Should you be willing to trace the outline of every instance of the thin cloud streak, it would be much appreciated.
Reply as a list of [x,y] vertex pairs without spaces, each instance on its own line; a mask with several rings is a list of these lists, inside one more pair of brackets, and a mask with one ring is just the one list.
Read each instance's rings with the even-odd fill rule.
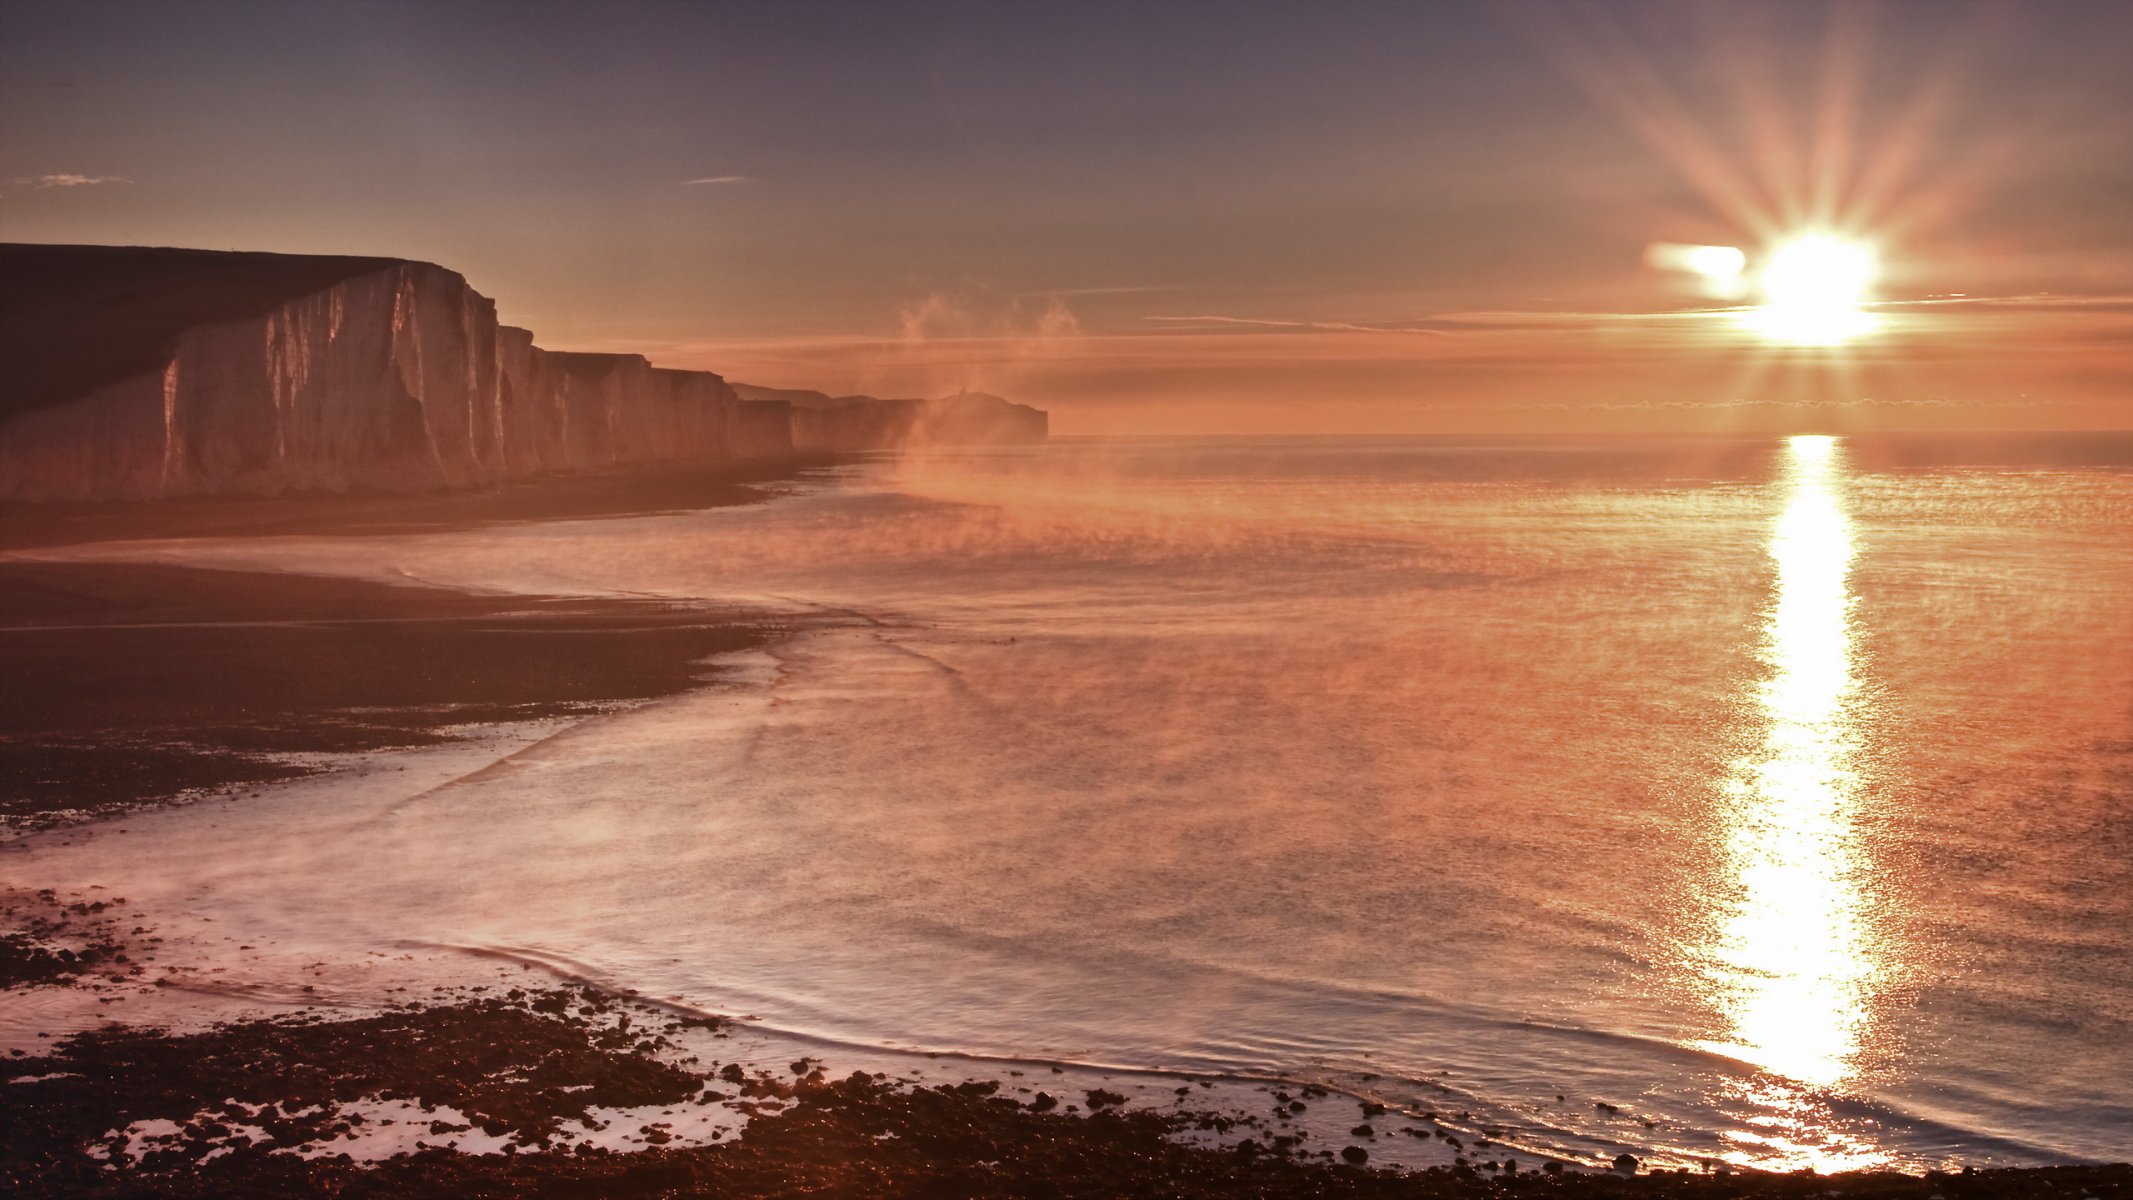
[[681,186],[727,185],[755,182],[752,177],[741,175],[724,175],[699,178],[681,181]]
[[134,182],[127,178],[115,176],[95,176],[72,173],[57,173],[18,179],[16,184],[34,190],[71,188],[105,184],[129,184]]
[[1184,325],[1219,325],[1338,332],[1408,334],[1423,334],[1449,337],[1450,331],[1432,324],[1392,324],[1378,325],[1346,322],[1245,318],[1216,315],[1146,315],[1141,320]]
[[1012,297],[1019,299],[1042,299],[1054,297],[1073,297],[1142,294],[1190,290],[1190,285],[1170,284],[1166,285],[1141,285],[1097,286],[1059,289],[1055,288],[1013,292]]
[[2093,313],[2133,313],[2133,296],[2108,295],[2084,296],[2053,294],[2028,294],[2004,296],[1935,296],[1909,300],[1888,301],[1873,305],[1875,309],[1936,308],[1956,308],[1974,312],[2018,312],[2062,310]]

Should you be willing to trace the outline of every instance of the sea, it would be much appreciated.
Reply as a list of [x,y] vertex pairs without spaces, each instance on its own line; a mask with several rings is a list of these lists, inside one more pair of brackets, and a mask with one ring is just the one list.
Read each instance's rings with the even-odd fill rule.
[[[441,952],[520,960],[838,1046],[1307,1083],[1501,1130],[1504,1144],[1597,1163],[1625,1145],[1652,1162],[1822,1169],[2040,1164],[2133,1158],[2133,437],[2062,436],[1061,440],[1037,446],[877,456],[812,473],[761,505],[445,532],[156,543],[109,554],[507,591],[702,599],[761,613],[790,631],[767,647],[709,662],[702,690],[557,727],[502,757],[350,818],[318,804],[226,823],[168,893],[242,938],[320,960]],[[146,888],[175,843],[111,837],[17,856],[105,855],[98,869]]]

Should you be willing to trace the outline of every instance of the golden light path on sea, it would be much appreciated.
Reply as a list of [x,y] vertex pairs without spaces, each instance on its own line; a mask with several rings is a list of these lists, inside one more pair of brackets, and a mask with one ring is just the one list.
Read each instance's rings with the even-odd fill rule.
[[1844,458],[1836,439],[1803,435],[1787,441],[1785,463],[1786,502],[1768,547],[1776,578],[1761,651],[1769,671],[1754,694],[1763,728],[1760,746],[1737,764],[1723,792],[1730,911],[1721,915],[1705,962],[1725,1034],[1705,1047],[1752,1064],[1764,1073],[1744,1086],[1745,1128],[1729,1131],[1739,1163],[1836,1171],[1886,1162],[1885,1155],[1831,1127],[1816,1092],[1840,1086],[1854,1072],[1878,967],[1860,883],[1863,864],[1856,821],[1863,786],[1860,771],[1862,696],[1854,665],[1856,632],[1849,578],[1856,548],[1843,494]]

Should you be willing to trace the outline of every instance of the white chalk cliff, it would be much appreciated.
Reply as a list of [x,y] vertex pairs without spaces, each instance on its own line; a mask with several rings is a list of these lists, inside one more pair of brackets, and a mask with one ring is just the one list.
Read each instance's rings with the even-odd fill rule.
[[[745,400],[716,373],[657,369],[640,356],[554,352],[535,346],[530,331],[498,324],[494,303],[449,269],[412,261],[115,247],[0,245],[0,498],[16,500],[133,500],[185,495],[355,489],[400,491],[463,488],[547,474],[659,462],[713,462],[793,453],[793,406],[785,400]],[[1043,413],[997,400],[1021,419],[1012,428],[1042,438]],[[837,450],[879,448],[897,443],[887,434],[838,438]]]

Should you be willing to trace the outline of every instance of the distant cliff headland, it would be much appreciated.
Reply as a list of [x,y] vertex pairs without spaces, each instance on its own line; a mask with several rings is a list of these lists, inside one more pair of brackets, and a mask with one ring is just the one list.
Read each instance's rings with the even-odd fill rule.
[[636,464],[728,461],[930,444],[1033,442],[1047,437],[1047,413],[977,392],[929,400],[884,400],[731,384],[715,373],[656,368],[640,355],[544,351],[529,331],[498,323],[495,304],[443,266],[395,259],[122,247],[0,244],[0,500],[148,500],[170,496],[355,490],[431,491]]

